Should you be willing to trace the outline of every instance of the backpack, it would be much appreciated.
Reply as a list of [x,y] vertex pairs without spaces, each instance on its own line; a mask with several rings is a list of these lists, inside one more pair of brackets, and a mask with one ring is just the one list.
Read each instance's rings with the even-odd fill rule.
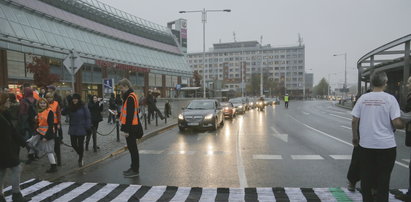
[[35,105],[36,107],[36,101],[33,102],[35,103],[31,103],[28,99],[23,99],[26,103],[28,107],[27,112],[27,125],[30,129],[34,129],[36,126],[36,122],[35,118],[37,115],[38,114]]

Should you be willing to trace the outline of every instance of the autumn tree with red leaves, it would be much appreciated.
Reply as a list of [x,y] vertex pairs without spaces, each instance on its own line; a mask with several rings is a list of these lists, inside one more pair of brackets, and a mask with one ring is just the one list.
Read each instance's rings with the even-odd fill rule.
[[59,75],[50,73],[50,68],[49,61],[47,58],[43,57],[33,57],[33,62],[28,64],[27,67],[29,71],[29,72],[33,73],[34,84],[38,86],[39,87],[45,87],[54,83],[60,81],[60,79]]

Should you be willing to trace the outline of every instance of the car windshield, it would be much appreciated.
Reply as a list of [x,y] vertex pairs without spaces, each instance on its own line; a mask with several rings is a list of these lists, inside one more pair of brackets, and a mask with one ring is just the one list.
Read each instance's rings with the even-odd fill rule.
[[234,104],[241,104],[242,102],[242,100],[240,99],[233,99],[228,101]]
[[232,104],[230,103],[221,103],[221,106],[224,107],[232,107]]
[[212,101],[193,101],[188,105],[187,109],[214,109],[214,102]]

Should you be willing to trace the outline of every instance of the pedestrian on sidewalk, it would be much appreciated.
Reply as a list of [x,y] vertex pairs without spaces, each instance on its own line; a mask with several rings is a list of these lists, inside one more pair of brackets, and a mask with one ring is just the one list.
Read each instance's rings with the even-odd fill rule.
[[57,164],[54,155],[55,136],[54,123],[54,114],[49,104],[45,98],[41,98],[38,100],[37,107],[38,113],[36,119],[38,126],[36,129],[36,135],[35,135],[27,141],[29,146],[29,155],[34,155],[36,151],[39,154],[46,154],[50,163],[50,168],[45,172],[50,173],[57,172]]
[[9,96],[8,93],[0,93],[0,127],[2,131],[0,134],[0,202],[6,201],[4,196],[3,189],[4,184],[7,172],[7,170],[10,170],[10,175],[12,187],[12,201],[28,201],[31,199],[23,197],[20,188],[20,177],[22,169],[20,162],[19,156],[20,146],[25,148],[26,144],[25,139],[17,132],[10,120],[10,115],[7,110],[10,106]]
[[63,134],[61,124],[61,108],[60,104],[56,101],[54,99],[54,95],[51,93],[47,93],[46,96],[46,98],[54,115],[54,123],[53,127],[55,132],[56,132],[56,135],[54,147],[54,151],[56,155],[57,161],[57,165],[60,166],[61,166],[61,151],[60,146],[63,139]]
[[158,115],[158,117],[159,115],[162,121],[164,119],[164,117],[159,109],[157,108],[156,103],[157,102],[155,96],[153,94],[152,90],[150,90],[149,89],[147,98],[148,114],[148,122],[150,125],[150,119],[153,119],[154,121],[154,115],[156,111]]
[[399,105],[394,96],[384,92],[388,79],[385,72],[376,72],[371,77],[371,83],[373,87],[373,91],[360,97],[352,111],[352,129],[353,137],[352,142],[354,146],[359,146],[360,154],[361,189],[363,200],[365,202],[377,200],[378,201],[388,201],[390,176],[393,168],[396,157],[396,144],[394,136],[394,129],[399,129],[404,127],[400,117],[400,110]]
[[142,93],[140,98],[139,99],[140,116],[142,118],[144,118],[144,115],[146,115],[146,98],[144,93]]
[[[113,111],[113,112],[117,110],[115,99],[115,97],[114,93],[111,93],[109,101],[108,108]],[[107,123],[110,124],[114,124],[115,120],[115,115],[111,113],[109,113],[108,118],[108,119]]]
[[[31,138],[31,137],[35,135],[35,129],[36,127],[35,118],[37,115],[37,111],[36,106],[38,101],[34,99],[32,90],[30,87],[21,88],[24,90],[23,97],[19,104],[19,115],[17,131],[27,140]],[[38,159],[38,155],[36,154],[31,154],[33,155],[28,155],[28,159],[25,164],[29,164],[33,161]]]
[[[72,92],[70,89],[66,94],[66,96],[62,103],[61,108],[67,108],[72,101]],[[69,115],[64,116],[66,117],[65,119],[65,123],[69,123]]]
[[121,108],[123,104],[123,99],[122,101],[121,95],[119,92],[117,95],[116,93],[115,105],[116,103],[117,110],[117,114],[120,114],[121,112]]
[[63,115],[68,114],[70,118],[69,128],[68,133],[70,136],[71,144],[73,148],[79,156],[78,163],[79,167],[82,167],[84,164],[83,158],[84,152],[84,141],[86,136],[91,129],[92,125],[91,120],[89,109],[85,105],[81,99],[80,94],[75,93],[72,97],[72,101],[67,108],[64,108],[62,112]]
[[125,78],[119,81],[118,86],[123,96],[123,105],[121,109],[120,118],[122,135],[126,137],[127,146],[130,153],[131,159],[131,165],[129,169],[123,172],[125,177],[135,177],[139,176],[139,152],[137,146],[137,139],[141,138],[143,134],[143,130],[138,115],[138,107],[139,109],[138,97],[132,88],[131,82]]
[[164,113],[167,118],[169,118],[171,115],[171,106],[169,102],[169,100],[167,100],[164,107]]
[[[89,133],[87,134],[86,143],[86,151],[88,151],[88,148],[91,136],[92,136],[93,140],[93,151],[96,152],[99,147],[97,146],[97,142],[96,137],[97,139],[97,133],[99,122],[101,122],[103,119],[101,113],[103,110],[103,106],[102,99],[97,97],[96,95],[93,95],[92,98],[89,103],[88,106],[90,113],[91,117],[92,127],[91,133]],[[111,112],[110,115],[108,116],[111,116]]]
[[[395,198],[404,201],[411,202],[411,161],[409,164],[409,187],[407,192],[406,193],[402,193],[395,195]],[[411,112],[411,77],[409,77],[407,81],[407,87],[409,91],[409,93],[407,97],[407,101],[406,105],[404,109],[404,112],[408,113]],[[411,121],[408,121],[406,124],[405,130],[406,132],[406,136],[408,136],[411,137]],[[411,146],[407,144],[405,144],[408,146]],[[409,137],[406,137],[406,138],[407,139]]]

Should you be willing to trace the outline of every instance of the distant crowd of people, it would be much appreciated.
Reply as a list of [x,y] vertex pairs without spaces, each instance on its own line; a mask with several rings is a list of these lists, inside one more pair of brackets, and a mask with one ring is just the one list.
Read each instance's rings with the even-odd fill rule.
[[[21,93],[15,94],[5,88],[0,91],[0,127],[2,131],[0,138],[0,202],[5,201],[3,194],[3,186],[7,170],[10,170],[10,174],[12,186],[12,201],[26,201],[31,200],[23,196],[20,190],[20,176],[22,169],[20,162],[20,147],[25,147],[27,151],[26,165],[46,155],[51,166],[44,172],[53,173],[58,171],[58,167],[62,166],[62,157],[60,146],[63,142],[62,116],[66,117],[64,121],[69,124],[68,133],[72,147],[78,155],[78,167],[84,166],[84,150],[88,151],[91,138],[93,143],[92,148],[95,153],[100,149],[97,143],[97,132],[99,124],[102,120],[103,100],[95,95],[90,95],[86,105],[80,94],[69,92],[63,99],[56,91],[56,87],[51,85],[43,88],[39,92],[29,84],[25,83],[20,88]],[[121,125],[121,134],[126,137],[128,149],[131,157],[131,167],[123,172],[125,177],[135,177],[139,175],[139,155],[136,142],[136,138],[141,138],[143,134],[140,117],[144,117],[147,111],[147,119],[149,124],[154,118],[156,112],[161,119],[165,118],[156,105],[156,97],[149,89],[147,97],[142,94],[139,98],[132,88],[131,82],[124,78],[118,84],[121,94],[111,94],[108,104],[109,114],[107,122],[112,125],[118,119]],[[165,106],[165,116],[171,115],[171,109],[168,101]]]

